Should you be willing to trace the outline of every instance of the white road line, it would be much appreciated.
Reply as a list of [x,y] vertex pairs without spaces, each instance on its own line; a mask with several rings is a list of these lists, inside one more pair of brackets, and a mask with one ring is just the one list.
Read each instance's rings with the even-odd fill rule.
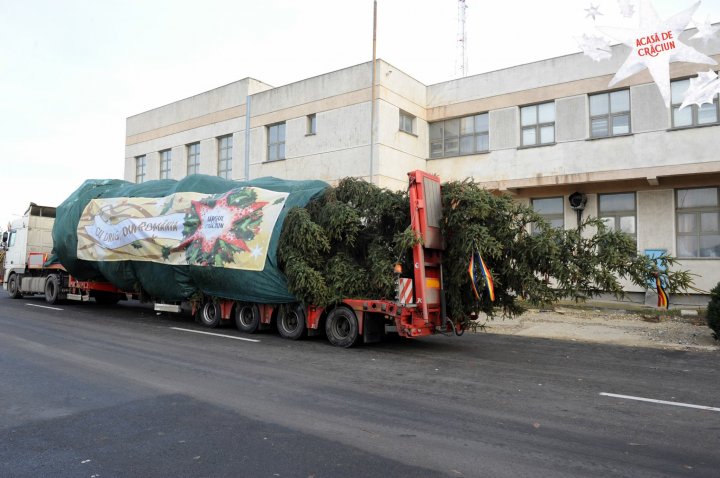
[[225,338],[238,340],[258,343],[261,340],[231,336],[223,334],[213,333],[188,329],[174,327],[170,327],[171,329],[181,331],[194,333],[208,335],[221,337]]
[[640,397],[616,394],[602,392],[600,395],[605,396],[639,401],[683,407],[720,412],[720,408],[707,406],[684,403],[680,402],[676,402],[653,399]]
[[65,309],[59,308],[46,306],[33,304],[26,303],[25,305],[35,307],[47,309],[61,311]]

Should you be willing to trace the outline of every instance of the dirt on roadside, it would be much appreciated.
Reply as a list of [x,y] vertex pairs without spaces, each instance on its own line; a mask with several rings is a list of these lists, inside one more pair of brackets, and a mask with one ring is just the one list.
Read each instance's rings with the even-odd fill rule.
[[550,309],[531,309],[521,315],[511,319],[498,317],[488,321],[479,320],[477,324],[486,326],[477,328],[477,333],[491,333],[598,343],[680,350],[695,350],[716,351],[720,350],[720,343],[713,338],[713,334],[702,316],[682,316],[676,311],[667,315],[659,314],[653,309],[646,311],[639,310],[635,311],[588,306],[583,308],[557,307]]

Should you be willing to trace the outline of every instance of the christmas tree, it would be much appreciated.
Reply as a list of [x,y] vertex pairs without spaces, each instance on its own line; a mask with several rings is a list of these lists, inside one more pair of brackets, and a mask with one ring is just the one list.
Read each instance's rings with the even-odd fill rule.
[[[627,279],[643,287],[658,269],[655,260],[637,253],[634,239],[618,231],[611,231],[597,218],[586,219],[576,229],[554,229],[529,207],[517,203],[507,196],[493,194],[470,180],[444,183],[441,191],[443,219],[441,227],[445,242],[443,273],[448,315],[455,321],[467,321],[481,312],[492,316],[498,313],[511,316],[523,312],[523,304],[542,305],[568,298],[585,300],[607,292],[620,297],[624,294],[620,279]],[[404,264],[403,270],[412,270],[412,246],[421,240],[410,230],[408,193],[389,191],[357,179],[347,178],[304,208],[295,208],[287,216],[280,239],[279,260],[288,280],[290,291],[304,303],[325,306],[338,302],[343,298],[394,299],[396,284],[392,266],[397,263]],[[692,283],[687,271],[670,271],[675,259],[666,255],[660,260],[667,268],[663,273],[671,292],[686,290]],[[474,290],[468,267],[474,253],[483,260],[493,277],[495,301],[491,300],[485,277],[481,277]]]

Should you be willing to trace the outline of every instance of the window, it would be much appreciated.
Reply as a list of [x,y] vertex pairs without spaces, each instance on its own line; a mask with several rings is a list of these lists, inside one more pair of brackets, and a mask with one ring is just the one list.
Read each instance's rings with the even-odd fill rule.
[[412,134],[414,133],[415,116],[401,110],[399,114],[399,130]]
[[232,159],[233,137],[232,135],[229,135],[218,138],[218,176],[227,179],[232,179]]
[[15,245],[17,236],[17,231],[13,231],[15,230],[11,231],[9,236],[8,247],[12,247]]
[[718,113],[718,95],[714,95],[714,100],[712,104],[707,103],[699,107],[696,105],[691,105],[686,107],[681,110],[680,106],[690,85],[690,79],[686,79],[671,82],[672,119],[672,127],[676,128],[700,126],[701,125],[718,123],[719,114]]
[[488,113],[481,114],[437,122],[430,124],[430,159],[472,154],[489,151],[489,117]]
[[170,179],[171,163],[171,150],[165,150],[160,152],[160,179]]
[[317,123],[316,114],[312,114],[307,116],[307,135],[315,135],[317,131]]
[[146,155],[142,155],[135,158],[136,163],[136,167],[135,182],[140,183],[144,182],[146,177]]
[[616,194],[600,194],[598,198],[599,202],[599,216],[609,229],[615,231],[620,231],[632,237],[636,237],[636,202],[635,193],[620,193]]
[[720,257],[720,187],[708,187],[706,188],[684,189],[676,189],[677,241],[677,256],[681,258],[704,257],[710,257],[715,258]]
[[268,161],[272,161],[285,159],[285,132],[286,126],[284,122],[268,126],[268,150],[267,155]]
[[187,145],[187,175],[198,174],[200,166],[200,143],[194,143]]
[[555,143],[555,102],[549,102],[541,104],[522,107],[520,110],[521,116],[522,142],[522,146],[531,146],[549,144]]
[[613,92],[593,95],[589,96],[590,104],[590,119],[591,129],[590,134],[592,138],[597,138],[614,136],[628,134],[630,133],[630,95],[629,90],[622,90]]
[[[550,198],[532,199],[532,206],[535,212],[541,216],[549,223],[551,227],[560,229],[564,228],[564,201],[563,197],[554,197]],[[533,224],[533,233],[539,232]]]

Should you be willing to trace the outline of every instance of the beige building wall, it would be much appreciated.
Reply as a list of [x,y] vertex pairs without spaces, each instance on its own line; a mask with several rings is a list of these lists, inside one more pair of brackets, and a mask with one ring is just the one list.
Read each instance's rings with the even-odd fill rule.
[[[321,179],[333,184],[347,175],[369,179],[371,156],[374,183],[393,189],[405,189],[408,171],[421,168],[448,180],[475,179],[488,188],[511,194],[517,201],[529,204],[531,198],[563,196],[565,227],[577,226],[576,213],[568,205],[568,196],[576,191],[588,195],[583,217],[598,215],[598,193],[635,192],[638,249],[665,249],[674,254],[676,236],[674,192],[677,187],[720,186],[720,136],[718,125],[673,130],[670,115],[648,73],[640,73],[616,85],[630,90],[631,135],[597,139],[590,138],[589,95],[607,92],[609,81],[625,59],[625,46],[615,46],[612,60],[596,62],[579,53],[427,86],[386,62],[378,60],[374,96],[375,116],[372,120],[372,61],[277,87],[249,78],[128,118],[124,178],[135,180],[135,156],[147,155],[147,180],[159,177],[159,151],[172,147],[172,178],[179,179],[186,175],[187,144],[201,142],[201,173],[217,175],[218,137],[233,134],[233,179],[244,179],[247,161],[251,178],[270,176],[291,179]],[[490,151],[482,153],[429,160],[429,123],[488,112]],[[555,103],[555,143],[536,147],[521,147],[520,108],[543,102]],[[701,276],[695,283],[707,291],[720,280],[720,259],[691,259],[682,264]],[[285,122],[285,159],[268,162],[268,125]],[[720,61],[720,39],[702,45],[688,39],[695,31],[684,32],[682,39]],[[670,77],[683,78],[697,73],[696,65],[673,63]],[[414,116],[412,132],[400,131],[400,114]],[[317,131],[308,133],[308,115],[315,115]]]

